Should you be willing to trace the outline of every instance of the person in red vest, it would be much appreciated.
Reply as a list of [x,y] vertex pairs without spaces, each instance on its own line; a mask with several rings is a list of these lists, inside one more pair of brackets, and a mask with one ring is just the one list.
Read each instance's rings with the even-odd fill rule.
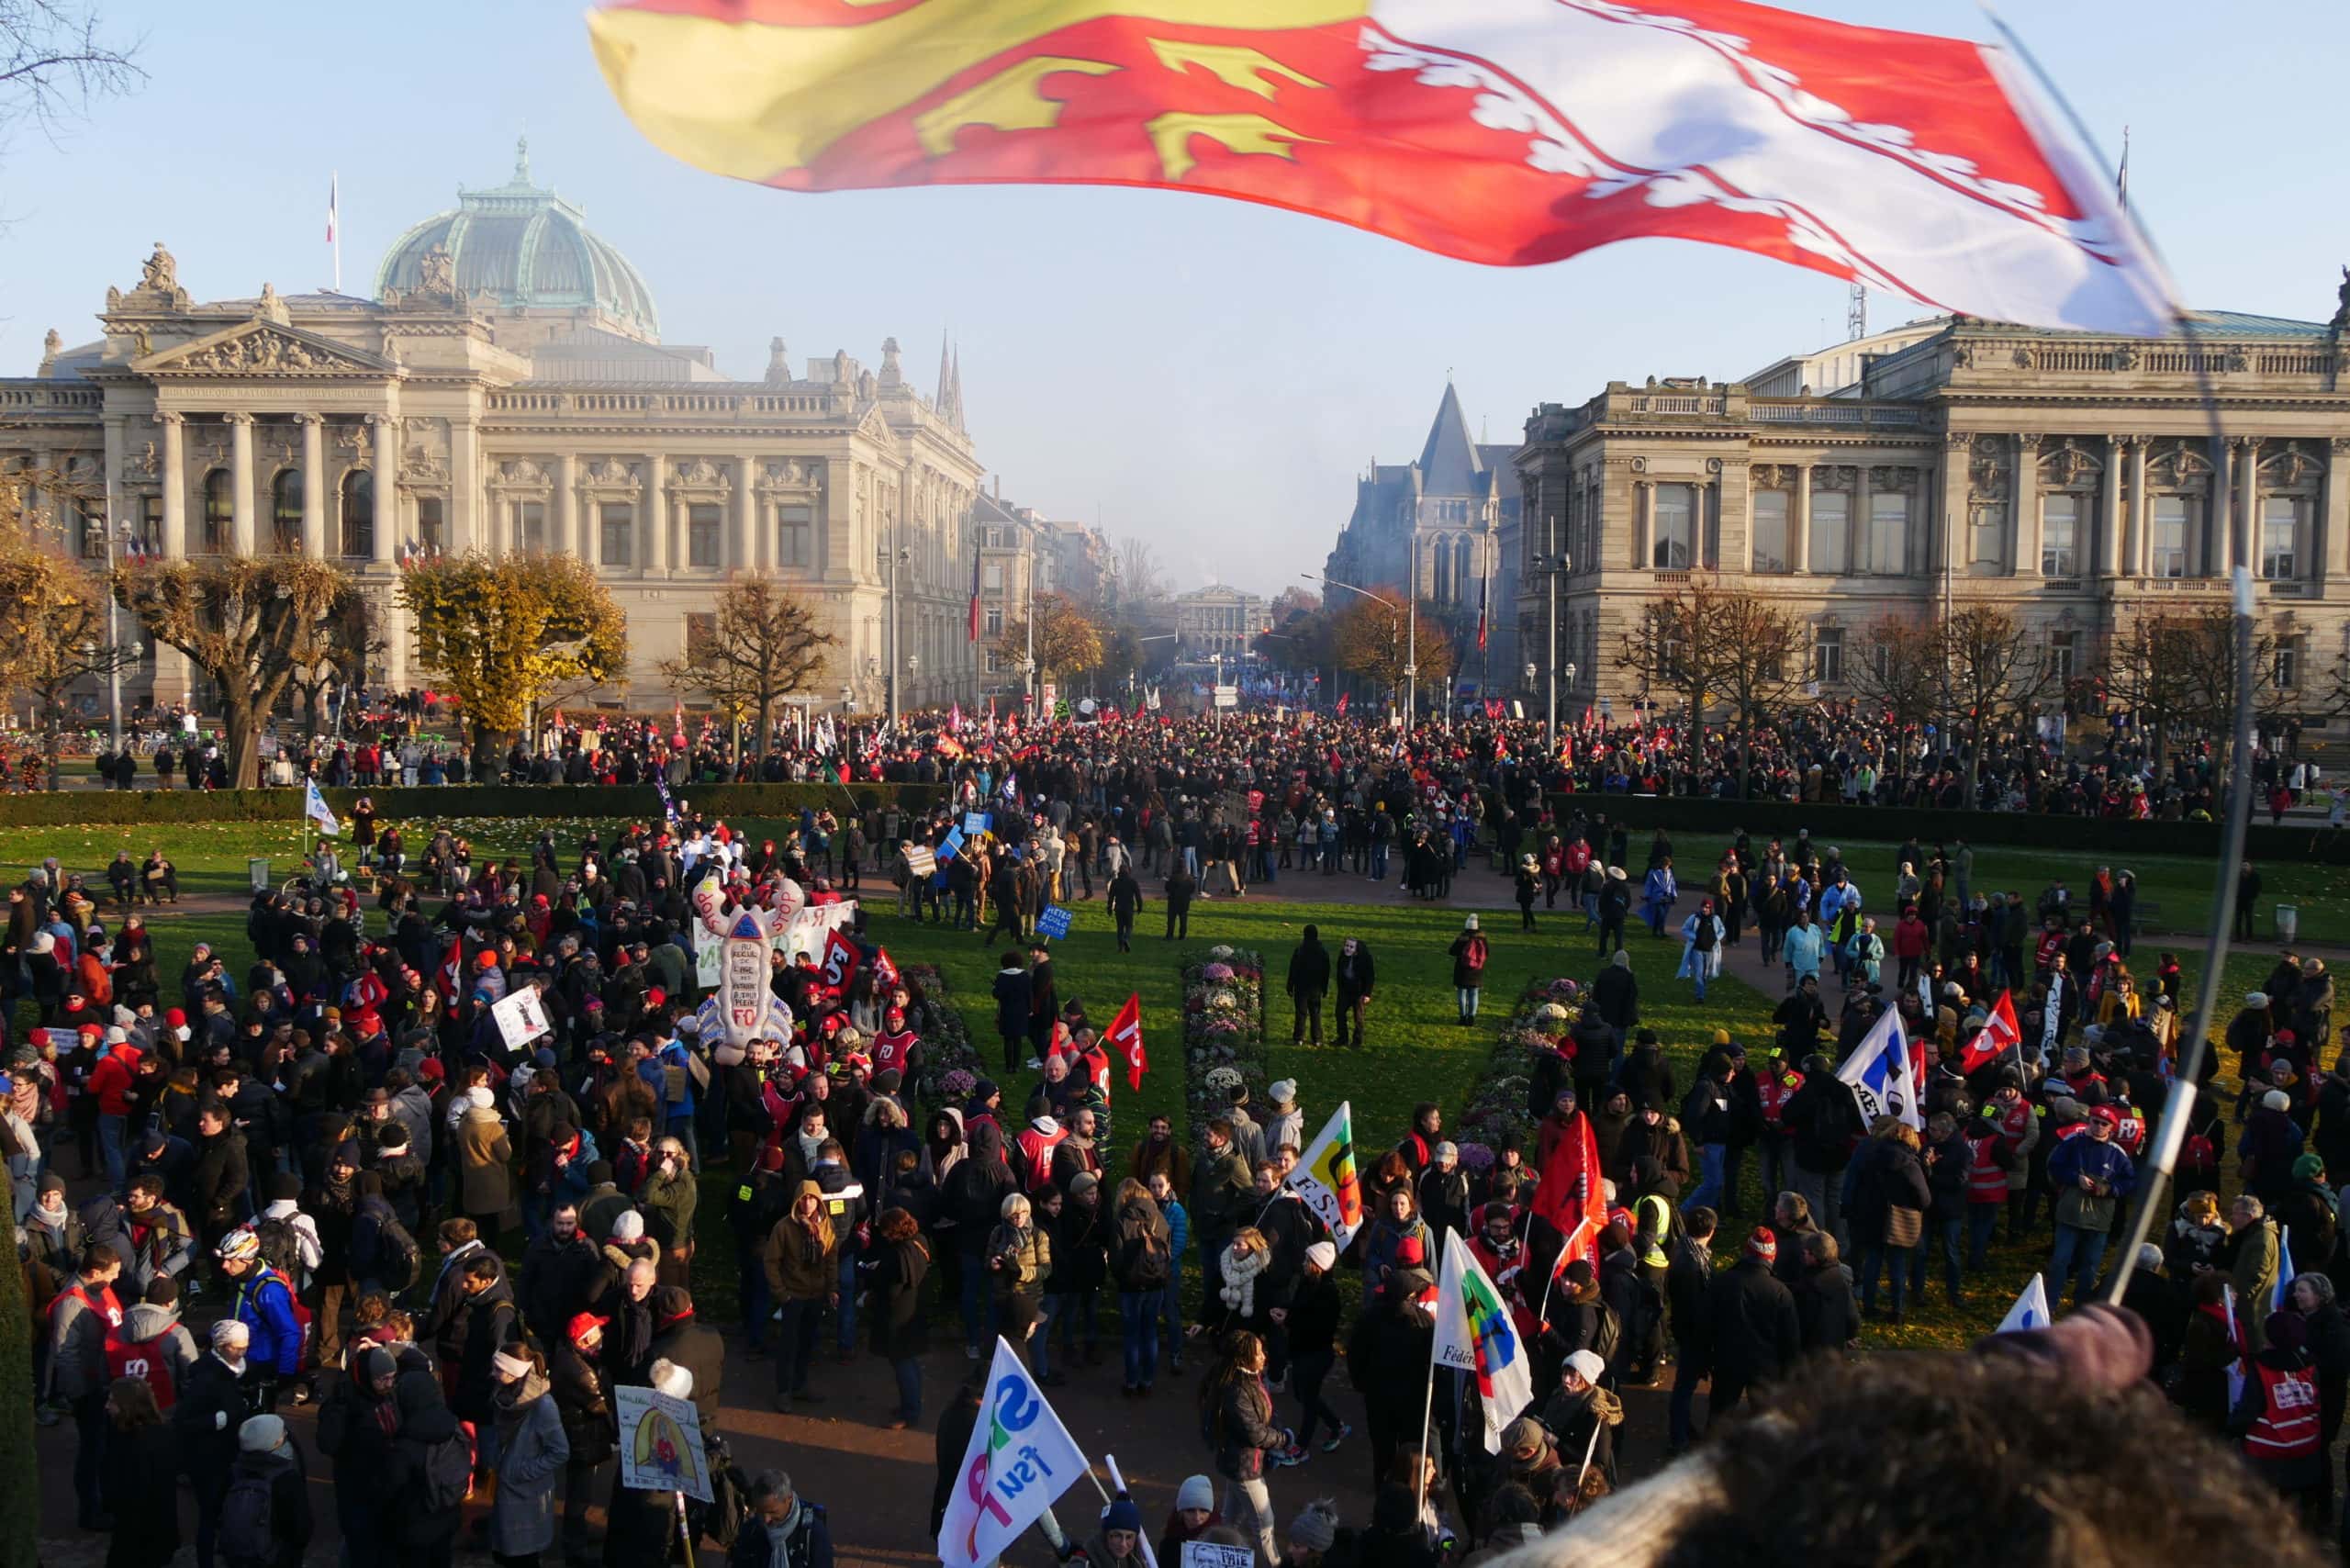
[[2321,1402],[2316,1372],[2306,1350],[2307,1322],[2294,1312],[2271,1313],[2265,1321],[2266,1347],[2251,1359],[2244,1388],[2229,1416],[2228,1431],[2240,1439],[2244,1454],[2254,1471],[2296,1505],[2309,1528],[2323,1529],[2331,1511],[2331,1480],[2321,1432]]
[[106,1346],[123,1326],[124,1315],[113,1287],[122,1270],[121,1257],[109,1246],[93,1245],[84,1251],[75,1276],[52,1302],[50,1311],[47,1376],[49,1395],[71,1406],[77,1432],[73,1478],[82,1529],[101,1530],[112,1528],[103,1512],[101,1475],[106,1425],[105,1400],[109,1384]]
[[1787,1102],[1805,1082],[1805,1074],[1787,1066],[1785,1047],[1775,1044],[1765,1051],[1762,1070],[1754,1076],[1753,1086],[1762,1114],[1762,1129],[1759,1144],[1761,1172],[1764,1194],[1772,1197],[1793,1187],[1792,1134],[1784,1118]]

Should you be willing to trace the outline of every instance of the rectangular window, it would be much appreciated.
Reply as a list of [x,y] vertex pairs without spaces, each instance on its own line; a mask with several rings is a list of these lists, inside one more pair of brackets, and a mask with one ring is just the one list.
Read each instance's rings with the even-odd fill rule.
[[2301,648],[2298,640],[2282,640],[2276,646],[2273,669],[2273,683],[2280,691],[2295,689],[2299,684]]
[[2042,498],[2041,574],[2043,577],[2070,578],[2078,575],[2077,542],[2081,498],[2074,494],[2050,494]]
[[986,655],[986,668],[988,673],[992,674],[1000,673],[1002,667],[1002,655],[991,648]]
[[809,504],[780,505],[778,510],[779,550],[778,560],[783,566],[809,566],[812,561],[813,509]]
[[1811,679],[1824,684],[1834,684],[1842,681],[1843,634],[1841,628],[1819,628],[1815,631],[1812,655]]
[[1753,493],[1751,507],[1751,539],[1752,570],[1757,573],[1786,573],[1791,569],[1788,544],[1790,493],[1783,490],[1762,490]]
[[149,554],[160,554],[162,543],[162,498],[158,493],[141,496],[139,505],[139,539],[142,549]]
[[2075,678],[2077,666],[2078,633],[2074,632],[2059,632],[2051,633],[2047,655],[2047,671],[2051,678],[2059,683],[2069,682]]
[[632,565],[634,522],[634,504],[631,502],[606,502],[599,505],[599,515],[600,531],[601,564],[606,566],[626,567]]
[[1869,510],[1868,570],[1874,575],[1896,576],[1906,575],[1909,497],[1900,492],[1872,493]]
[[1692,566],[1695,555],[1694,510],[1694,487],[1687,485],[1659,485],[1654,487],[1652,506],[1653,541],[1651,566],[1656,569],[1686,570]]
[[715,613],[689,612],[686,618],[685,653],[688,662],[695,662],[704,657],[716,644],[718,633],[718,618]]
[[1808,568],[1814,574],[1838,576],[1847,573],[1849,561],[1848,542],[1852,496],[1842,491],[1815,491],[1812,497],[1808,532]]
[[987,607],[984,611],[984,633],[990,637],[1001,636],[1004,628],[1004,610],[1001,607]]
[[514,503],[511,531],[515,547],[524,552],[534,553],[543,552],[547,546],[545,532],[546,505],[543,501],[527,500]]
[[688,565],[696,568],[715,569],[722,566],[722,509],[718,504],[698,503],[688,506]]
[[1976,505],[1972,510],[1970,521],[1970,550],[1968,569],[1971,575],[1985,576],[2000,575],[2004,569],[2005,554],[2006,509],[2003,504]]
[[2289,580],[2296,576],[2296,542],[2300,504],[2291,498],[2269,498],[2262,500],[2260,518],[2260,575],[2269,580]]
[[417,500],[418,543],[435,554],[445,553],[445,536],[443,503],[441,498],[424,497]]
[[1004,589],[1005,577],[1004,566],[1002,562],[986,562],[982,570],[982,588],[985,592],[1000,593]]
[[2188,511],[2188,498],[2182,496],[2157,496],[2153,498],[2151,571],[2154,577],[2181,578],[2187,575]]

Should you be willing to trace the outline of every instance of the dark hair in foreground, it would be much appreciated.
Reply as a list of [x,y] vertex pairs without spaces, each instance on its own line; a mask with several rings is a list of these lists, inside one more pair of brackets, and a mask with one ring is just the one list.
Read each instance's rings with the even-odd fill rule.
[[[1903,1568],[1970,1568],[1994,1558],[2007,1568],[2144,1568],[2144,1564],[2253,1559],[2277,1568],[2312,1568],[2330,1560],[2282,1498],[2210,1437],[2190,1428],[2145,1381],[2109,1392],[2065,1371],[1979,1354],[1885,1357],[1778,1385],[1769,1406],[1711,1444],[1719,1496],[1700,1485],[1652,1561],[1656,1568],[1816,1568],[1897,1563]],[[1534,1546],[1516,1561],[1577,1563],[1579,1554]]]

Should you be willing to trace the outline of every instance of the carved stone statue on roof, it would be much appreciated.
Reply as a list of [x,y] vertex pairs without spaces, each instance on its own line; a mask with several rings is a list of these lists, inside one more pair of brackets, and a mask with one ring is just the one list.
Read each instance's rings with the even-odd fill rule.
[[2342,267],[2342,282],[2339,287],[2337,309],[2329,324],[2332,330],[2340,331],[2350,330],[2350,264]]
[[151,254],[142,265],[140,288],[161,292],[173,291],[178,287],[175,260],[161,241],[156,241]]

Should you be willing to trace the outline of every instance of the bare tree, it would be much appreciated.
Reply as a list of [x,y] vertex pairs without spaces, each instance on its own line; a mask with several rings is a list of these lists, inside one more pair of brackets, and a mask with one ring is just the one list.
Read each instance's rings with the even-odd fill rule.
[[369,663],[386,644],[373,624],[364,598],[354,586],[347,586],[323,619],[304,624],[289,655],[295,668],[289,684],[308,734],[316,736],[324,723],[324,695],[334,686],[356,687],[365,682]]
[[1683,708],[1692,729],[1701,726],[1708,701],[1720,693],[1721,655],[1705,634],[1704,590],[1695,582],[1644,605],[1622,640],[1623,662],[1645,675],[1647,687],[1672,694]]
[[1163,596],[1167,589],[1167,578],[1150,543],[1140,537],[1129,535],[1121,539],[1117,547],[1116,566],[1123,602],[1131,604]]
[[1946,617],[1941,627],[1938,662],[1944,709],[1973,727],[1968,754],[1967,802],[1974,804],[1986,737],[2007,728],[2026,728],[2042,700],[2063,690],[2063,682],[2043,648],[2033,648],[2034,634],[2014,613],[2003,608],[1977,604]]
[[1716,582],[1693,585],[1700,638],[1713,650],[1715,692],[1729,705],[1740,734],[1740,794],[1743,798],[1751,783],[1753,728],[1786,705],[1801,683],[1803,624],[1796,614],[1775,608],[1765,596],[1743,589],[1726,588]]
[[[2132,711],[2150,734],[2154,757],[2161,760],[2184,734],[2198,733],[2214,742],[2218,772],[2226,773],[2237,704],[2239,663],[2233,614],[2226,606],[2217,604],[2201,609],[2138,617],[2116,634],[2100,672],[2109,703]],[[2255,720],[2278,720],[2301,694],[2298,688],[2290,693],[2277,682],[2280,642],[2273,633],[2255,631],[2252,647]]]
[[766,745],[775,709],[787,695],[812,689],[838,640],[818,625],[810,608],[778,581],[749,575],[733,582],[719,600],[712,633],[689,644],[684,658],[662,661],[659,668],[671,684],[706,694],[727,716],[740,763],[744,723],[754,722],[758,745]]
[[1897,734],[1894,768],[1897,790],[1906,774],[1908,748],[1899,737],[1930,723],[1942,709],[1944,638],[1940,626],[1907,616],[1889,614],[1870,624],[1863,633],[1867,646],[1862,657],[1846,661],[1845,678],[1859,698],[1880,707]]
[[96,7],[54,0],[0,0],[0,147],[19,123],[30,122],[50,135],[95,99],[129,92],[147,78],[135,61],[139,41],[117,42],[106,37]]

